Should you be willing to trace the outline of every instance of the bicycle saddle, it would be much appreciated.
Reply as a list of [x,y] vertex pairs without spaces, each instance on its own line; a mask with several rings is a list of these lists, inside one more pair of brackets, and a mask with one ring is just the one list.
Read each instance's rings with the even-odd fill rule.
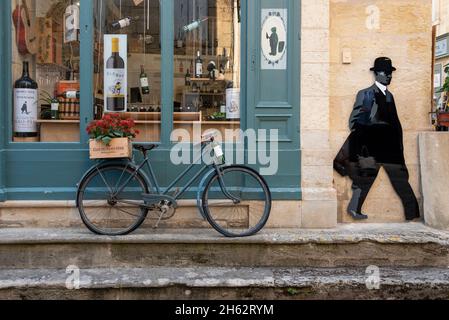
[[136,150],[140,151],[144,153],[144,152],[148,152],[160,146],[156,144],[134,144],[133,147]]

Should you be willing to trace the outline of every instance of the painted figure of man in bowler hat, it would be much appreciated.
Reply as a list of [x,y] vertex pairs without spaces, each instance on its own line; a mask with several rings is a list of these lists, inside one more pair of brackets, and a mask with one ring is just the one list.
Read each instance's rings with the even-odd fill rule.
[[405,210],[406,219],[410,221],[420,218],[419,207],[415,194],[409,183],[409,173],[405,163],[402,126],[399,119],[393,95],[387,88],[391,83],[393,72],[397,70],[393,66],[391,59],[384,57],[376,59],[374,67],[370,69],[375,73],[375,84],[369,88],[363,90],[358,93],[353,111],[350,118],[350,124],[351,133],[334,162],[334,169],[344,176],[349,176],[353,182],[353,195],[348,208],[348,213],[356,220],[368,219],[368,216],[362,213],[362,207],[378,175],[380,168],[383,167],[388,175],[395,190],[401,199]]
[[275,56],[278,54],[278,51],[279,37],[277,33],[277,29],[278,28],[274,27],[271,29],[272,33],[270,37],[267,32],[266,36],[267,40],[268,38],[270,42],[271,51],[270,55]]

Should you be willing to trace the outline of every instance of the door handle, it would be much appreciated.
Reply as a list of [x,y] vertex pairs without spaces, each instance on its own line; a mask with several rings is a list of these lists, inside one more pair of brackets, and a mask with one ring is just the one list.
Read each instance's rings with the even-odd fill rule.
[[256,60],[257,56],[255,52],[255,50],[251,56],[251,71],[253,71],[253,73],[256,69]]

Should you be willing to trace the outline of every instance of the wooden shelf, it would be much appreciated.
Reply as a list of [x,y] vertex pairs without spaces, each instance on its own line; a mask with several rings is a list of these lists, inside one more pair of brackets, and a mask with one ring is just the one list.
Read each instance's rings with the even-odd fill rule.
[[204,125],[225,125],[240,126],[240,121],[214,121],[211,120],[207,121],[202,121],[201,124]]
[[190,81],[195,82],[224,82],[227,80],[213,80],[209,78],[191,78]]
[[224,96],[227,94],[225,93],[210,93],[194,92],[185,92],[186,95],[192,95],[209,96]]
[[[42,142],[80,142],[80,120],[37,120],[40,125]],[[183,128],[181,129],[186,130],[192,135],[196,125],[202,126],[202,133],[212,128],[223,133],[231,127],[240,128],[240,121],[203,121],[202,112],[175,112],[173,122],[174,129]],[[157,112],[147,112],[143,113],[127,113],[126,116],[133,116],[135,118],[136,128],[141,132],[135,141],[138,142],[159,141],[162,128],[161,119],[161,113]]]
[[48,124],[46,123],[59,124],[79,124],[80,122],[80,120],[58,120],[44,119],[46,120],[41,119],[36,121],[37,123],[41,123]]
[[[149,121],[158,121],[160,124],[161,116],[161,112],[130,112],[125,115],[133,119],[137,122],[144,121],[148,122]],[[177,121],[199,121],[202,117],[202,113],[200,112],[174,112],[174,120]]]
[[71,71],[71,69],[65,66],[59,64],[53,63],[36,63],[38,66],[43,67],[47,67],[52,68],[59,69],[63,71]]

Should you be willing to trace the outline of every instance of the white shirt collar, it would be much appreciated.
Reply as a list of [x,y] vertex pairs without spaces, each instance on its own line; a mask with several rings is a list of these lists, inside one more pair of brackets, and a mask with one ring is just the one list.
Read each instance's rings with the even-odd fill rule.
[[375,83],[377,87],[381,90],[384,95],[386,95],[387,86],[384,85],[377,81]]

